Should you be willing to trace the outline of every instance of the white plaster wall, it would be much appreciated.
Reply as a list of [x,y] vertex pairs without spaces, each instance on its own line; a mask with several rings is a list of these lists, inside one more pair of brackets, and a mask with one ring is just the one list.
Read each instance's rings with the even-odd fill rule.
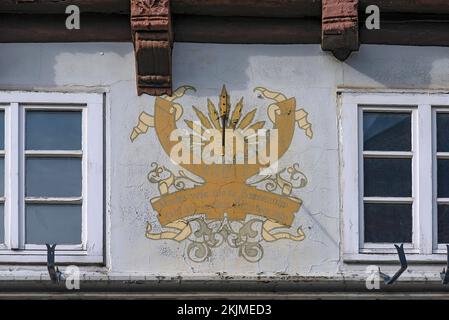
[[[302,225],[307,237],[303,242],[283,241],[265,244],[264,258],[254,265],[238,257],[237,251],[226,246],[215,250],[211,259],[201,264],[191,262],[184,254],[186,244],[172,241],[154,241],[145,238],[146,222],[157,222],[155,213],[151,208],[149,200],[158,194],[156,186],[149,183],[147,177],[152,161],[168,164],[168,158],[162,151],[153,130],[133,143],[128,139],[140,113],[144,111],[153,114],[153,97],[136,95],[134,58],[132,44],[118,44],[90,43],[86,44],[0,44],[0,89],[39,89],[63,91],[78,91],[103,90],[107,91],[107,215],[106,231],[107,245],[107,266],[110,273],[168,275],[207,275],[226,272],[230,275],[278,273],[305,276],[337,276],[343,274],[362,273],[366,266],[346,266],[340,260],[339,164],[336,91],[338,87],[399,88],[449,88],[449,48],[382,46],[363,46],[344,63],[338,61],[330,54],[322,52],[319,45],[285,45],[281,46],[247,45],[175,44],[173,62],[174,87],[187,84],[197,87],[197,92],[188,94],[180,101],[184,106],[187,118],[194,119],[190,106],[194,104],[204,108],[207,96],[216,99],[223,84],[227,86],[233,104],[243,95],[246,111],[255,106],[259,107],[258,117],[264,118],[267,103],[252,92],[254,87],[263,86],[297,98],[298,107],[306,108],[315,133],[313,140],[308,140],[300,130],[296,130],[292,147],[282,160],[286,165],[299,161],[301,170],[310,178],[308,186],[296,193],[305,203],[296,215],[294,226]],[[439,267],[435,266],[432,270],[436,273]]]

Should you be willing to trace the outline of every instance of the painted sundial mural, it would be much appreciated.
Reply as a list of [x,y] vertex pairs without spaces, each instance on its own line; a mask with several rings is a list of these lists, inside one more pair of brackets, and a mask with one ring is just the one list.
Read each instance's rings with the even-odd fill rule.
[[156,233],[151,223],[147,225],[146,237],[154,241],[169,240],[180,242],[187,241],[186,252],[188,257],[195,262],[203,262],[213,255],[215,248],[226,245],[237,250],[242,258],[250,262],[256,262],[263,258],[264,251],[263,244],[284,239],[301,242],[306,236],[301,228],[292,228],[294,216],[301,208],[302,200],[293,194],[293,190],[307,187],[307,176],[301,171],[298,162],[285,167],[279,167],[279,160],[290,147],[297,125],[309,139],[313,138],[312,126],[304,109],[297,109],[295,98],[261,87],[254,88],[254,92],[262,96],[267,102],[267,121],[256,120],[257,109],[246,111],[242,96],[231,105],[231,98],[224,86],[217,96],[197,103],[203,107],[192,107],[197,119],[183,119],[184,109],[182,98],[188,90],[196,91],[192,86],[181,86],[171,96],[156,97],[154,105],[154,116],[145,112],[141,113],[130,137],[133,142],[143,134],[157,135],[160,145],[177,169],[169,169],[161,163],[152,162],[147,180],[158,189],[159,195],[151,200],[152,207],[158,214],[161,230]]

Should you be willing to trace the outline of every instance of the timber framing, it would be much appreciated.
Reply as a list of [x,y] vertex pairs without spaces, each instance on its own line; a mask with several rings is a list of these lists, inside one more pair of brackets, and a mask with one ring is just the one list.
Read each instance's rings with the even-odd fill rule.
[[331,51],[337,59],[344,61],[350,55],[352,51],[357,51],[359,47],[358,8],[359,0],[322,0],[322,32],[321,45],[323,50]]
[[[331,51],[338,59],[344,60],[362,44],[414,45],[419,46],[449,46],[449,0],[256,0],[58,0],[0,0],[0,42],[133,42],[135,49],[138,93],[158,95],[171,93],[171,51],[174,42],[265,44],[321,44],[323,50]],[[65,7],[70,4],[79,6],[81,13],[81,30],[69,30],[65,28]],[[381,26],[380,30],[367,30],[365,26],[365,7],[375,4],[380,8]]]
[[172,94],[172,49],[173,45],[172,24],[170,13],[169,0],[131,0],[131,27],[135,53],[137,81],[137,91],[139,95],[145,93],[151,95],[155,95]]

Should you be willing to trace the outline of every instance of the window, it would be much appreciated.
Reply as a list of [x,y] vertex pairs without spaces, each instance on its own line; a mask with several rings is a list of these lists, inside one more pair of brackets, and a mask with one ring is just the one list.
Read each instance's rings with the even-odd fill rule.
[[435,108],[433,113],[435,131],[434,150],[436,150],[434,161],[436,162],[435,168],[436,172],[434,174],[438,177],[435,181],[434,189],[436,190],[436,216],[434,228],[438,231],[435,233],[436,239],[433,240],[438,244],[437,248],[440,250],[444,250],[444,244],[449,244],[449,109],[441,108]]
[[362,92],[353,90],[339,92],[341,114],[339,123],[340,131],[340,148],[341,162],[343,235],[345,260],[376,260],[380,259],[397,260],[393,244],[403,243],[407,253],[412,255],[411,260],[445,261],[445,244],[449,243],[449,162],[449,94],[404,92],[399,93],[389,92]]
[[57,244],[58,262],[98,263],[103,262],[103,96],[98,94],[32,93],[18,92],[2,92],[0,98],[0,262],[46,262],[46,243]]

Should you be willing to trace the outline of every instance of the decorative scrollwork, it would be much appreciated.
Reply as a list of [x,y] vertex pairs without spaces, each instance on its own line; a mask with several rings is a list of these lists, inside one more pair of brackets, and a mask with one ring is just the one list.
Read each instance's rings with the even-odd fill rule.
[[303,188],[308,184],[308,180],[304,173],[299,170],[299,163],[295,163],[289,167],[283,169],[274,175],[264,176],[263,178],[253,182],[250,182],[249,185],[257,186],[263,184],[264,189],[269,192],[277,192],[282,195],[291,196],[292,191],[295,189],[299,189]]
[[[187,247],[186,251],[188,258],[195,262],[203,262],[212,255],[212,249],[220,247],[225,243],[231,247],[239,250],[239,256],[250,262],[256,262],[262,259],[264,250],[260,242],[263,240],[261,236],[261,227],[258,229],[252,229],[253,225],[257,223],[262,226],[263,220],[255,218],[246,222],[230,221],[226,219],[221,220],[206,221],[201,218],[193,218],[189,223],[197,225],[196,229],[189,240],[191,241]],[[233,228],[232,224],[236,225]]]
[[183,170],[179,170],[176,176],[172,171],[168,169],[164,166],[160,166],[158,163],[154,162],[151,164],[152,170],[148,174],[147,179],[152,183],[158,184],[159,190],[161,195],[165,194],[170,193],[170,189],[178,191],[183,190],[189,187],[191,188],[195,186],[201,185],[204,183],[197,180],[187,175]]
[[[271,242],[285,239],[300,241],[304,239],[304,234],[300,226],[295,233],[291,230],[279,231],[279,229],[291,229],[287,226],[261,216],[245,221],[228,220],[225,216],[222,220],[208,220],[204,217],[193,216],[188,219],[176,222],[172,225],[167,225],[170,229],[165,230],[159,234],[154,234],[150,225],[147,231],[147,237],[154,239],[164,239],[185,240],[190,241],[186,248],[186,255],[192,262],[203,262],[212,256],[213,249],[226,245],[237,250],[240,257],[249,262],[258,262],[263,258],[264,254],[263,242]],[[262,185],[268,192],[278,192],[283,195],[291,197],[292,190],[302,188],[307,185],[307,178],[299,169],[299,164],[295,163],[275,174],[248,184],[253,185]],[[148,177],[149,182],[157,184],[161,195],[194,187],[204,183],[187,175],[184,171],[180,170],[177,175],[165,167],[153,162]]]

